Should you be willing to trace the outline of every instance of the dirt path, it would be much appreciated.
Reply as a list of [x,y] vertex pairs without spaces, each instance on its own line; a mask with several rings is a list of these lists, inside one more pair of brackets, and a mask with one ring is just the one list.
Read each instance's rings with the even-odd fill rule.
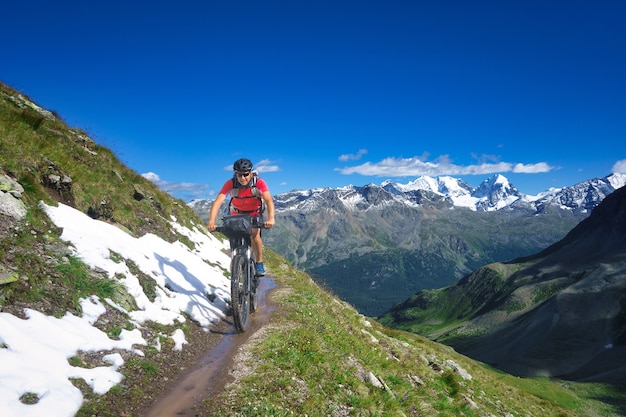
[[220,392],[228,381],[233,363],[233,358],[240,348],[245,345],[246,341],[268,321],[275,308],[269,300],[269,292],[277,286],[271,278],[266,277],[261,279],[258,289],[259,301],[257,310],[251,317],[249,327],[245,333],[237,333],[232,322],[228,321],[223,321],[211,332],[217,336],[211,339],[215,342],[209,346],[206,354],[196,365],[192,367],[162,396],[153,403],[148,410],[142,413],[142,417],[158,417],[191,416],[197,415],[191,409],[201,401]]

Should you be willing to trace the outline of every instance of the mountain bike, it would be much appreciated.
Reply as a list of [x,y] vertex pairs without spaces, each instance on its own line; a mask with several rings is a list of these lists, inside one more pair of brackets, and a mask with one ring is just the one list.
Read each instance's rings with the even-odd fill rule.
[[216,231],[223,233],[229,239],[231,254],[231,305],[233,312],[233,319],[236,329],[240,332],[244,332],[248,326],[249,316],[257,309],[257,296],[256,292],[258,281],[256,274],[256,260],[251,244],[251,235],[252,227],[264,228],[257,218],[246,215],[230,215],[222,218],[222,226],[217,227]]

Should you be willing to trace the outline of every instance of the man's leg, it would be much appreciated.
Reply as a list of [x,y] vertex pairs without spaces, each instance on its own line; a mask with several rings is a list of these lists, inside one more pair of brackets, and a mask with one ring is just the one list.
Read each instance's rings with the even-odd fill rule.
[[263,262],[263,244],[261,236],[261,232],[259,228],[252,228],[251,240],[252,248],[255,254],[256,260],[258,262]]
[[258,228],[253,230],[251,237],[252,248],[255,254],[256,260],[257,260],[256,265],[256,277],[265,276],[265,270],[263,262],[263,245],[261,237],[261,232]]

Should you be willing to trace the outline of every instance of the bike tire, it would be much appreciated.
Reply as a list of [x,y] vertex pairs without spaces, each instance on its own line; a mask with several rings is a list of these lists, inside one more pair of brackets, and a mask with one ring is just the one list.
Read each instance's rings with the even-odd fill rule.
[[233,257],[231,271],[231,304],[233,312],[233,321],[238,331],[243,332],[246,330],[250,313],[250,279],[247,266],[247,258],[242,254],[237,254]]
[[259,277],[256,277],[256,268],[254,262],[250,262],[249,274],[251,281],[250,305],[250,312],[253,313],[257,310],[258,304],[257,289],[259,282]]

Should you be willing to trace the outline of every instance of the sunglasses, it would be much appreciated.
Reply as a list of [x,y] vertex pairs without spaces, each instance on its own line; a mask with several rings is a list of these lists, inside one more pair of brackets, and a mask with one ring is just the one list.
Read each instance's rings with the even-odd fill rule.
[[236,175],[239,177],[248,178],[246,177],[250,176],[251,172],[243,172],[245,173],[240,172],[236,172]]

